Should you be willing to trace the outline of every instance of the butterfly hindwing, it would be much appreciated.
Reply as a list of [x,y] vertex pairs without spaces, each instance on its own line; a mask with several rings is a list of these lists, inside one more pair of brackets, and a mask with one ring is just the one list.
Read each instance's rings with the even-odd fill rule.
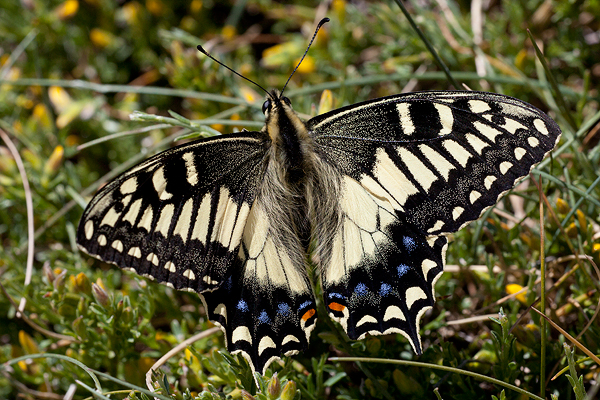
[[246,226],[240,250],[231,275],[217,290],[202,294],[210,319],[221,325],[224,329],[229,351],[234,354],[239,352],[247,359],[253,370],[264,373],[269,364],[282,355],[292,355],[307,348],[310,334],[316,324],[316,307],[310,285],[304,267],[304,256],[298,257],[299,252],[280,245],[281,232],[278,225],[270,217],[260,197],[252,206]]
[[322,280],[326,305],[331,316],[342,324],[351,338],[362,338],[366,333],[377,334],[399,332],[408,337],[416,351],[420,353],[419,318],[434,302],[433,285],[443,270],[447,240],[444,235],[454,232],[467,223],[478,218],[485,209],[491,206],[551,150],[559,139],[560,131],[555,122],[531,105],[503,95],[475,92],[421,92],[387,97],[345,107],[311,119],[307,125],[315,141],[317,153],[342,175],[339,192],[341,221],[333,237],[333,250],[330,256],[323,257]]
[[333,240],[331,259],[324,261],[322,277],[325,305],[330,315],[342,325],[352,339],[362,339],[367,333],[378,334],[401,333],[409,339],[416,352],[420,353],[419,321],[422,314],[434,304],[433,286],[443,271],[447,241],[445,237],[427,237],[399,217],[390,202],[384,198],[374,195],[352,178],[345,176],[340,187],[341,224]]
[[200,292],[217,287],[227,276],[240,246],[243,230],[265,169],[265,157],[269,142],[261,133],[244,133],[201,140],[174,148],[159,154],[136,166],[102,188],[90,202],[80,222],[77,240],[81,249],[100,259],[149,277],[177,288]]
[[305,250],[296,229],[293,217],[301,207],[292,189],[283,185],[279,178],[282,168],[275,153],[270,151],[267,167],[254,203],[247,218],[239,251],[230,277],[218,289],[203,294],[209,317],[224,328],[229,350],[233,353],[241,353],[248,361],[252,369],[264,373],[269,364],[282,354],[291,355],[307,348],[310,334],[316,324],[316,307],[305,265]]

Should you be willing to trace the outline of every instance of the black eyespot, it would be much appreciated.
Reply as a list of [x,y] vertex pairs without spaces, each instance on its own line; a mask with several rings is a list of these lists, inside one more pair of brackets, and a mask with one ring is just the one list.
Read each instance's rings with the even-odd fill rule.
[[282,96],[282,100],[289,106],[291,106],[291,102],[290,99],[284,96],[283,98]]
[[264,115],[270,108],[271,106],[271,101],[268,99],[263,103],[262,107],[262,111]]

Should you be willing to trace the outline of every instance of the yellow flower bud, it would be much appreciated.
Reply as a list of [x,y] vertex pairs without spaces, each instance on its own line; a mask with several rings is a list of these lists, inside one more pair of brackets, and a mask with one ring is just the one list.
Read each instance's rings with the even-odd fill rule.
[[227,25],[223,27],[222,31],[222,35],[225,41],[231,40],[235,37],[236,33],[236,31],[235,27],[230,25]]
[[95,299],[98,303],[104,307],[108,306],[109,304],[109,297],[106,291],[101,287],[97,284],[96,283],[92,284],[92,292]]
[[[316,69],[316,65],[314,59],[314,58],[309,55],[307,55],[299,66],[296,72],[298,73],[305,74],[314,72]],[[297,58],[294,62],[293,64],[296,65],[300,62],[301,58]]]
[[34,354],[39,353],[39,349],[36,342],[35,342],[31,336],[24,331],[20,330],[18,334],[18,339],[21,346],[25,354]]
[[45,164],[43,173],[49,176],[53,176],[59,169],[62,164],[64,153],[64,147],[60,145],[56,146],[51,155]]
[[281,385],[280,381],[277,376],[276,372],[271,378],[269,381],[267,388],[267,394],[269,398],[270,399],[274,400],[278,398],[281,392]]
[[570,211],[570,207],[567,202],[560,198],[557,198],[556,202],[556,206],[558,213],[563,214],[563,215],[568,213]]
[[155,16],[160,16],[164,14],[165,6],[160,0],[147,0],[146,3],[146,7],[150,13],[151,13]]
[[280,400],[293,400],[298,392],[296,383],[293,381],[288,381],[283,390],[281,394]]

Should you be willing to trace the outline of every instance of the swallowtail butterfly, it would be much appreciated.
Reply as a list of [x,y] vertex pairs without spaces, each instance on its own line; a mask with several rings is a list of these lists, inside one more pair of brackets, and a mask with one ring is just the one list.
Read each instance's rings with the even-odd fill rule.
[[434,284],[443,272],[448,236],[490,208],[554,148],[562,132],[552,119],[530,104],[499,94],[469,91],[420,92],[395,95],[354,104],[302,121],[293,110],[289,99],[272,90],[263,105],[266,124],[259,132],[246,131],[194,141],[162,152],[130,169],[102,188],[90,202],[80,222],[77,238],[80,248],[94,257],[156,280],[174,288],[199,293],[210,319],[223,328],[229,351],[243,354],[253,369],[262,372],[282,354],[293,355],[306,348],[316,321],[316,303],[306,269],[308,248],[318,265],[324,303],[330,317],[340,324],[351,339],[361,339],[368,335],[399,333],[406,337],[417,354],[422,353],[419,326],[422,315],[434,304]]

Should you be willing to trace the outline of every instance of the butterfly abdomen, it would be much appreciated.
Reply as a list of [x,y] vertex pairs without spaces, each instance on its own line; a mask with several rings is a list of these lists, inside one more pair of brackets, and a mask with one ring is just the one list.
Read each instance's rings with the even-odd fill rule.
[[314,143],[305,125],[294,112],[288,99],[280,96],[277,92],[272,92],[273,98],[267,99],[266,120],[265,129],[273,144],[270,153],[269,168],[263,182],[264,196],[258,196],[267,199],[279,198],[280,202],[268,201],[272,204],[264,205],[271,208],[274,215],[279,215],[282,224],[290,224],[286,230],[288,234],[293,234],[300,238],[301,246],[305,252],[309,245],[311,226],[309,215],[311,192],[309,188],[314,186],[312,183],[320,173],[318,167],[319,161],[314,153]]

